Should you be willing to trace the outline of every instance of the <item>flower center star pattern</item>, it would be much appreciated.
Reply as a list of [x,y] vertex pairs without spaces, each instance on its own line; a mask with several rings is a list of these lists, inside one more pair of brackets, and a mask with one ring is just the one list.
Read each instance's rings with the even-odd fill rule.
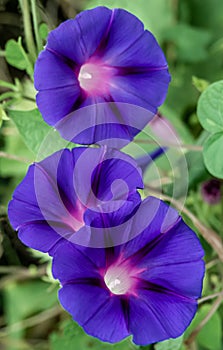
[[81,68],[78,77],[78,79],[80,83],[80,87],[84,90],[89,94],[93,96],[100,95],[101,93],[105,94],[108,93],[109,89],[109,81],[112,77],[112,69],[108,67],[104,66],[99,63],[85,63]]
[[135,288],[137,284],[137,276],[144,270],[142,269],[138,270],[126,262],[122,263],[122,261],[117,261],[117,262],[109,267],[106,271],[103,278],[106,285],[111,292],[112,293],[116,295],[123,295],[132,294],[132,295],[136,294],[135,289]]
[[57,248],[53,261],[53,276],[59,280],[62,287],[59,292],[59,298],[62,305],[83,328],[89,334],[107,342],[114,343],[122,340],[132,334],[134,343],[138,345],[145,345],[170,338],[175,338],[181,335],[189,325],[197,310],[197,300],[201,294],[204,273],[203,250],[196,235],[183,221],[177,212],[158,199],[149,197],[143,201],[138,210],[130,219],[130,224],[128,228],[129,241],[114,247],[94,249],[80,246],[67,242]]
[[[163,53],[152,33],[144,29],[143,23],[133,15],[122,9],[115,9],[111,10],[105,7],[99,7],[82,12],[73,19],[67,20],[49,34],[45,50],[40,53],[35,66],[34,79],[35,86],[38,91],[37,98],[37,105],[44,119],[47,123],[56,127],[64,138],[71,140],[77,143],[88,144],[94,143],[102,138],[102,131],[96,133],[98,122],[104,125],[104,133],[108,138],[114,132],[111,125],[111,120],[114,125],[116,138],[123,136],[123,126],[121,127],[120,118],[127,129],[125,139],[131,140],[153,117],[159,107],[164,101],[170,80],[167,63]],[[146,115],[136,118],[135,114],[129,118],[129,112],[123,110],[116,113],[110,111],[109,103],[115,103],[118,109],[118,103],[129,104],[147,109]],[[91,129],[80,138],[75,138],[78,126],[87,113],[94,115],[91,120]],[[86,106],[91,106],[91,110],[78,117],[77,111]],[[97,110],[97,104],[107,103],[105,110]],[[67,116],[74,122],[68,126],[64,121]],[[71,127],[73,131],[73,137],[68,135]],[[135,124],[137,122],[137,128],[129,128]],[[64,128],[61,130],[62,119]]]

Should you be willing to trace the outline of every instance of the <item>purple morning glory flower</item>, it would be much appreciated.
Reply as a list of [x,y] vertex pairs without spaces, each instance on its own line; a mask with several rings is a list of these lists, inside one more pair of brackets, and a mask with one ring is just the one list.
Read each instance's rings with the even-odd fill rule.
[[[87,333],[100,339],[111,343],[118,342],[132,334],[133,342],[139,345],[145,345],[159,341],[180,336],[189,325],[197,310],[197,299],[201,294],[204,273],[203,250],[197,236],[183,221],[176,211],[158,199],[149,197],[140,204],[140,209],[131,219],[131,224],[128,229],[129,241],[118,246],[107,248],[89,248],[66,242],[58,247],[53,258],[53,274],[60,282],[62,287],[59,292],[59,299],[62,305],[83,328]],[[137,236],[135,231],[140,232]]]
[[26,176],[14,193],[8,211],[10,221],[14,229],[18,230],[19,239],[28,246],[35,249],[53,254],[55,247],[64,239],[69,239],[74,236],[84,228],[85,224],[96,228],[105,227],[109,225],[116,226],[118,219],[118,224],[125,222],[134,213],[141,201],[137,188],[143,188],[141,172],[133,158],[121,152],[104,147],[98,148],[79,147],[72,150],[65,149],[57,152],[43,160],[30,166]]
[[221,192],[221,181],[217,179],[211,179],[202,183],[201,188],[201,193],[204,200],[206,202],[212,205],[220,203],[222,195]]
[[[78,128],[79,120],[74,111],[86,106],[92,106],[91,127],[81,138],[74,139],[75,142],[86,144],[95,143],[103,131],[106,136],[115,134],[117,137],[125,135],[129,140],[150,121],[160,105],[164,102],[170,79],[166,60],[162,51],[152,33],[144,29],[143,23],[133,15],[123,9],[115,9],[111,10],[105,7],[98,7],[94,9],[84,11],[73,19],[67,20],[49,34],[45,50],[41,52],[36,63],[34,76],[35,86],[38,91],[37,98],[37,104],[44,119],[47,123],[59,129],[58,123],[66,116],[77,120],[73,124],[73,131],[76,136],[75,128]],[[112,111],[113,118],[106,115],[111,114],[110,107],[107,107],[108,111],[97,111],[97,103],[110,102],[130,104],[141,107],[147,110],[146,117],[137,122],[137,128],[132,127],[132,121],[129,122],[128,113]],[[102,126],[98,126],[98,122],[106,124],[106,132]],[[67,138],[64,129],[63,137]],[[124,128],[123,124],[127,126],[127,132]],[[134,115],[134,120],[140,117]],[[87,112],[83,112],[82,118]],[[123,125],[119,125],[121,120]]]

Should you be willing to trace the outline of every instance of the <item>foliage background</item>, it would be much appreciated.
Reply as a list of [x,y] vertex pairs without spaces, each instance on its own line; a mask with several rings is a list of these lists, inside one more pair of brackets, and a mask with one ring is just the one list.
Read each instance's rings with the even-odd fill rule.
[[[58,283],[52,279],[50,272],[50,262],[47,257],[26,248],[17,240],[16,233],[12,231],[7,220],[7,204],[16,186],[24,176],[28,166],[35,158],[35,149],[48,131],[48,127],[40,123],[38,128],[33,122],[36,117],[28,112],[35,107],[35,93],[31,79],[32,69],[25,61],[20,47],[6,47],[7,40],[21,38],[24,49],[28,50],[25,38],[25,30],[22,17],[26,0],[0,0],[0,79],[12,84],[16,81],[16,88],[12,89],[8,86],[0,86],[0,114],[0,299],[0,350],[47,349],[58,350],[62,348],[69,350],[104,349],[130,350],[136,348],[129,339],[114,346],[103,344],[85,334],[69,317],[58,304],[57,299]],[[100,5],[125,8],[139,17],[144,23],[146,28],[152,31],[165,52],[169,64],[172,80],[166,102],[160,109],[162,114],[172,122],[184,144],[199,146],[203,144],[209,132],[203,130],[197,115],[197,104],[200,94],[208,84],[223,79],[223,0],[217,0],[46,0],[37,2],[40,24],[47,23],[40,27],[40,36],[44,39],[48,30],[55,28],[61,21],[75,16],[80,10]],[[200,192],[201,182],[212,177],[206,169],[201,152],[187,148],[185,155],[188,163],[189,175],[189,189],[186,205],[189,215],[185,215],[185,219],[199,235],[206,252],[207,271],[204,286],[203,295],[209,297],[200,304],[199,312],[184,336],[179,339],[145,347],[145,349],[168,350],[223,350],[222,331],[223,308],[221,304],[222,292],[223,267],[216,252],[201,233],[202,227],[206,229],[206,236],[215,233],[219,236],[223,236],[222,222],[223,214],[222,203],[212,206],[203,201]],[[200,230],[193,217],[203,225]],[[22,115],[16,114],[17,110],[23,111]],[[14,111],[9,112],[8,107]]]

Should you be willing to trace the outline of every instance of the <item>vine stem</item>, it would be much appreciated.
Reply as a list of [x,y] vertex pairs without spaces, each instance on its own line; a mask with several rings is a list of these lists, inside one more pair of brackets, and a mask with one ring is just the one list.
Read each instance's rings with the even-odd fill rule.
[[148,144],[155,144],[161,147],[179,148],[185,149],[193,151],[202,152],[203,150],[203,146],[199,145],[184,144],[178,143],[180,144],[173,144],[169,143],[163,144],[162,145],[157,142],[152,140],[142,139],[137,139],[139,140],[134,140],[135,143]]
[[0,158],[5,158],[11,160],[17,161],[30,164],[31,162],[32,164],[32,161],[24,158],[22,157],[16,156],[11,154],[5,153],[7,152],[0,151]]
[[175,199],[170,197],[170,196],[162,194],[161,192],[145,184],[145,188],[146,188],[151,192],[149,193],[154,193],[155,196],[159,195],[160,198],[169,202],[175,206],[177,210],[181,211],[193,222],[194,226],[198,229],[200,233],[203,237],[211,246],[217,254],[219,258],[220,261],[223,262],[223,244],[222,240],[218,234],[213,230],[212,229],[205,226],[200,220],[196,218],[194,214],[189,211],[186,207],[184,207],[182,203]]
[[39,33],[38,22],[38,18],[37,9],[36,0],[30,0],[31,2],[31,6],[33,22],[35,38],[37,46],[38,52],[39,53],[42,49],[42,42]]
[[22,11],[24,27],[25,40],[26,40],[27,47],[31,60],[32,58],[33,63],[35,62],[37,57],[36,53],[36,49],[32,32],[32,28],[31,21],[29,4],[28,0],[19,0],[21,9]]
[[223,291],[209,295],[203,297],[198,300],[198,304],[200,304],[212,299],[213,299],[219,296],[223,296]]
[[63,312],[63,311],[60,306],[56,305],[56,306],[48,310],[43,311],[37,315],[28,318],[19,322],[15,323],[10,326],[2,328],[0,332],[0,337],[4,337],[11,333],[12,332],[23,330],[37,325],[49,319],[57,316]]

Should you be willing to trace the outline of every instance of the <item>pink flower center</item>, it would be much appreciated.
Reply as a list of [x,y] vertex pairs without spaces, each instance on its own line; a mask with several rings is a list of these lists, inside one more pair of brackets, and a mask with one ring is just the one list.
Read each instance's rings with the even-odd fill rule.
[[138,280],[137,275],[141,273],[143,270],[131,266],[128,262],[123,262],[125,263],[117,263],[110,266],[107,270],[104,276],[104,281],[107,287],[111,292],[113,294],[117,295],[132,294],[136,295],[135,287],[136,287]]
[[76,202],[76,205],[71,212],[66,212],[68,213],[66,217],[63,219],[64,223],[65,223],[71,227],[74,231],[75,232],[77,232],[80,228],[84,226],[84,219],[83,219],[86,208],[78,199]]
[[100,63],[93,62],[95,63],[87,63],[81,66],[81,68],[79,72],[78,78],[81,88],[84,90],[89,94],[93,95],[100,94],[108,92],[109,85],[109,81],[111,77],[111,68],[103,65]]

